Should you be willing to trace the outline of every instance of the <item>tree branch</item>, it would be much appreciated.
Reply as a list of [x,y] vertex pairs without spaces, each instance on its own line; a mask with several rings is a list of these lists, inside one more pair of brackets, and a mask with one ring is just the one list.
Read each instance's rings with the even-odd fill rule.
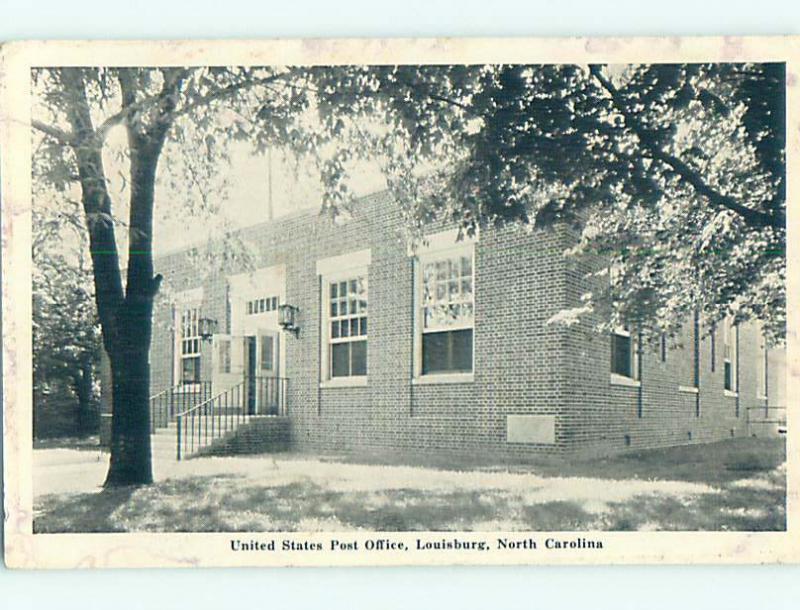
[[61,129],[37,120],[32,120],[31,124],[33,128],[55,139],[60,143],[66,145],[71,145],[74,139],[73,135]]
[[590,65],[590,72],[610,96],[612,102],[623,118],[625,123],[637,136],[643,147],[652,157],[668,166],[700,195],[706,198],[712,205],[730,210],[740,216],[751,227],[769,227],[783,230],[786,221],[784,213],[770,214],[744,206],[731,197],[719,192],[707,183],[700,174],[679,158],[663,150],[655,141],[655,135],[643,125],[639,119],[630,111],[615,85],[603,74],[601,64]]

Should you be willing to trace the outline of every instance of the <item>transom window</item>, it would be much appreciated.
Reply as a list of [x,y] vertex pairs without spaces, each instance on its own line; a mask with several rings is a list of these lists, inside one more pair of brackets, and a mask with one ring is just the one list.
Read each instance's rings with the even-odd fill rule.
[[329,361],[330,365],[329,378],[363,376],[367,375],[368,295],[367,279],[365,275],[359,275],[327,282]]
[[246,301],[246,311],[248,315],[250,315],[268,312],[276,311],[278,307],[278,299],[277,296],[265,297]]
[[473,247],[469,247],[428,255],[421,259],[421,297],[420,301],[422,326],[421,331],[421,374],[472,373],[473,367],[474,292]]
[[185,385],[199,383],[200,379],[201,338],[199,332],[199,308],[193,307],[184,310],[181,317],[180,364],[180,382]]

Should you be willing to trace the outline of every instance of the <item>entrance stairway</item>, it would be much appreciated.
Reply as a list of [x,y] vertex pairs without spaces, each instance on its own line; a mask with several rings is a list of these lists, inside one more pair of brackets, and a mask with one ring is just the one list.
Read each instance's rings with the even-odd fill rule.
[[289,425],[287,406],[288,380],[284,378],[249,378],[214,395],[204,387],[193,399],[187,399],[188,393],[185,388],[171,388],[151,397],[151,447],[154,460],[180,460],[203,455],[225,455],[235,453],[252,453],[284,449],[288,445]]

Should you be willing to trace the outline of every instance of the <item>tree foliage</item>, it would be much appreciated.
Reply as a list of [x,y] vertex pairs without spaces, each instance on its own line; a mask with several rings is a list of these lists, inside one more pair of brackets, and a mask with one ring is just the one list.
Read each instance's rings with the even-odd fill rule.
[[427,217],[442,214],[458,222],[468,234],[488,224],[518,223],[534,229],[566,222],[581,231],[572,255],[603,262],[599,273],[615,268],[611,282],[599,282],[576,312],[603,311],[610,325],[625,319],[653,335],[678,333],[681,324],[698,311],[707,328],[728,314],[738,320],[760,318],[770,341],[781,341],[785,331],[785,67],[781,64],[667,64],[618,66],[520,65],[351,68],[370,84],[364,88],[376,101],[384,128],[382,135],[363,138],[372,144],[358,150],[383,153],[392,188],[406,207],[410,224],[419,231]]

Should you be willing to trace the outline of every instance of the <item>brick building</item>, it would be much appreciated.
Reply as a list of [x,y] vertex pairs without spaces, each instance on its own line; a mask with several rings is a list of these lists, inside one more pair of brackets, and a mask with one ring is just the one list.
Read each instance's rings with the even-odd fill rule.
[[[766,353],[756,327],[721,327],[710,335],[690,323],[680,346],[645,344],[624,329],[611,336],[598,334],[591,318],[569,327],[547,323],[555,313],[578,304],[585,289],[585,269],[563,254],[575,239],[565,227],[536,233],[513,227],[483,230],[477,238],[457,241],[455,231],[431,225],[426,244],[412,252],[401,235],[402,213],[385,192],[360,199],[347,223],[334,223],[311,210],[245,229],[239,236],[257,252],[249,271],[235,261],[199,267],[192,250],[168,254],[155,260],[166,287],[157,306],[151,354],[152,395],[169,391],[171,404],[180,396],[182,408],[171,406],[170,417],[204,401],[212,406],[203,412],[218,432],[231,413],[250,414],[246,428],[225,435],[216,445],[262,451],[287,446],[295,450],[459,454],[516,460],[545,456],[600,455],[632,449],[711,441],[749,434],[748,419],[768,421],[783,404],[784,376],[780,352]],[[281,329],[282,322],[294,322],[296,333]]]

